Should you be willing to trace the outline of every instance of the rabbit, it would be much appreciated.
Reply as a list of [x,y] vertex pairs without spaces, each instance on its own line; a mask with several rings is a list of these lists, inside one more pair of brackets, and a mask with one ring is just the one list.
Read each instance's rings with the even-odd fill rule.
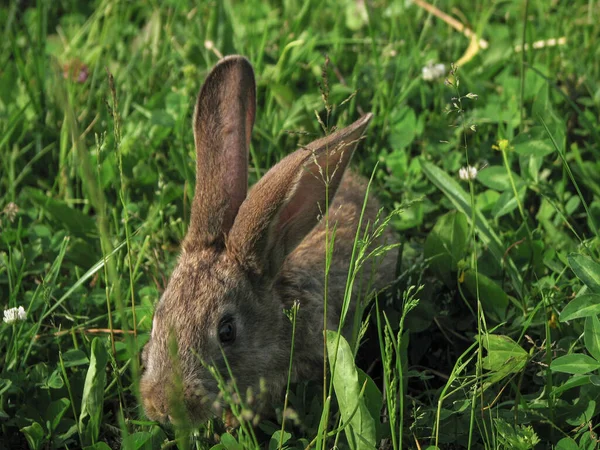
[[[246,58],[236,55],[222,58],[208,75],[197,99],[193,120],[193,129],[197,160],[196,184],[188,232],[184,238],[178,263],[155,310],[150,338],[142,353],[143,371],[140,383],[140,394],[147,418],[162,422],[198,424],[218,414],[220,409],[217,382],[204,363],[210,363],[228,380],[225,358],[240,394],[251,388],[256,393],[261,385],[267,396],[261,410],[282,399],[287,380],[293,325],[285,313],[298,300],[292,381],[317,379],[323,375],[323,330],[326,235],[335,228],[335,242],[328,284],[327,329],[338,329],[353,245],[366,192],[366,180],[346,169],[353,153],[372,117],[368,113],[352,124],[291,153],[268,171],[248,193],[248,157],[256,106],[254,69]],[[373,288],[379,289],[394,280],[396,256],[391,251],[379,262]],[[374,220],[379,211],[379,204],[370,197],[363,218],[363,225]],[[352,307],[346,319],[345,336],[351,331]],[[327,201],[329,205],[329,229],[322,219]],[[391,243],[391,231],[381,236]],[[330,178],[327,189],[323,177]]]

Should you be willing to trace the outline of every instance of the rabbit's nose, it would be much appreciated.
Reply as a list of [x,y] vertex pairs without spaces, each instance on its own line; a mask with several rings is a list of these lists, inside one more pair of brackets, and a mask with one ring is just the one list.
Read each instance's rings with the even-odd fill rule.
[[166,403],[161,401],[160,399],[148,399],[145,403],[146,410],[148,417],[159,422],[164,423],[170,420],[167,410]]
[[166,391],[161,383],[145,382],[141,382],[140,391],[144,408],[147,416],[152,420],[156,420],[162,423],[166,422],[168,418],[168,404]]

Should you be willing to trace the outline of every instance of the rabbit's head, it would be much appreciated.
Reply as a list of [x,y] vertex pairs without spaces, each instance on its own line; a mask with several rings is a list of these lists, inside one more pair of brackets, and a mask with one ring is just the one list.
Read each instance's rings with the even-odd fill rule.
[[368,115],[349,126],[292,153],[276,165],[247,193],[248,154],[255,113],[255,85],[252,67],[244,57],[232,56],[221,60],[209,74],[197,99],[193,121],[197,161],[197,176],[190,223],[178,264],[156,309],[150,339],[143,352],[144,371],[141,382],[141,394],[146,413],[150,419],[178,422],[180,418],[197,423],[212,415],[219,402],[217,382],[207,366],[212,366],[226,381],[232,373],[239,392],[244,395],[249,387],[256,393],[263,378],[271,394],[279,394],[287,375],[291,337],[291,324],[282,309],[296,299],[282,299],[277,286],[280,272],[286,258],[315,226],[322,215],[327,201],[331,201],[355,147],[370,119]]

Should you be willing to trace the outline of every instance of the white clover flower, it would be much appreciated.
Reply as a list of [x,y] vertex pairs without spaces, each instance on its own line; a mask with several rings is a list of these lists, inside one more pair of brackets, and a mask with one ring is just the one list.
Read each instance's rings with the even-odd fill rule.
[[6,206],[2,212],[5,214],[11,223],[14,222],[15,219],[17,215],[20,210],[19,206],[15,203],[11,202],[6,205]]
[[26,319],[27,315],[25,309],[22,306],[11,308],[7,310],[4,310],[3,314],[4,316],[3,321],[8,324],[14,323],[20,320],[22,321]]
[[427,65],[422,68],[422,76],[424,80],[429,81],[433,81],[440,78],[444,77],[446,73],[446,69],[445,65],[441,63],[434,64],[430,61]]
[[473,180],[476,178],[478,172],[477,168],[476,168],[472,166],[468,166],[466,167],[462,167],[459,171],[459,178],[464,181]]

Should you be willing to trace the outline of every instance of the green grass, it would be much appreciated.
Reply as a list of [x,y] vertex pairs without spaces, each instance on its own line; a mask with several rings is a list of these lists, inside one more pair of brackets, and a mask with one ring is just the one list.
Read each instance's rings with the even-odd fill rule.
[[[27,319],[0,325],[0,448],[218,448],[354,448],[596,449],[600,394],[600,84],[600,11],[593,1],[437,2],[437,6],[489,42],[453,74],[428,82],[420,71],[430,61],[449,65],[464,56],[470,40],[414,3],[399,1],[183,1],[40,1],[2,3],[0,15],[0,308],[24,307]],[[315,112],[330,126],[348,124],[363,111],[376,115],[352,165],[367,177],[375,170],[371,187],[389,211],[402,209],[389,220],[402,246],[397,289],[368,306],[366,340],[361,350],[328,333],[330,355],[342,352],[329,390],[323,394],[321,381],[290,386],[285,419],[247,421],[227,434],[220,419],[196,430],[174,430],[146,420],[137,397],[140,350],[148,339],[153,310],[177,258],[179,242],[186,232],[194,183],[191,113],[196,93],[219,54],[246,54],[256,70],[258,110],[251,152],[251,184],[283,156],[322,133]],[[350,101],[327,112],[320,91],[326,54],[330,104],[338,105],[355,92]],[[471,165],[480,169],[475,180],[460,181],[459,168]],[[566,44],[532,49],[534,41],[563,37]],[[241,405],[232,405],[240,418],[248,417]]]

